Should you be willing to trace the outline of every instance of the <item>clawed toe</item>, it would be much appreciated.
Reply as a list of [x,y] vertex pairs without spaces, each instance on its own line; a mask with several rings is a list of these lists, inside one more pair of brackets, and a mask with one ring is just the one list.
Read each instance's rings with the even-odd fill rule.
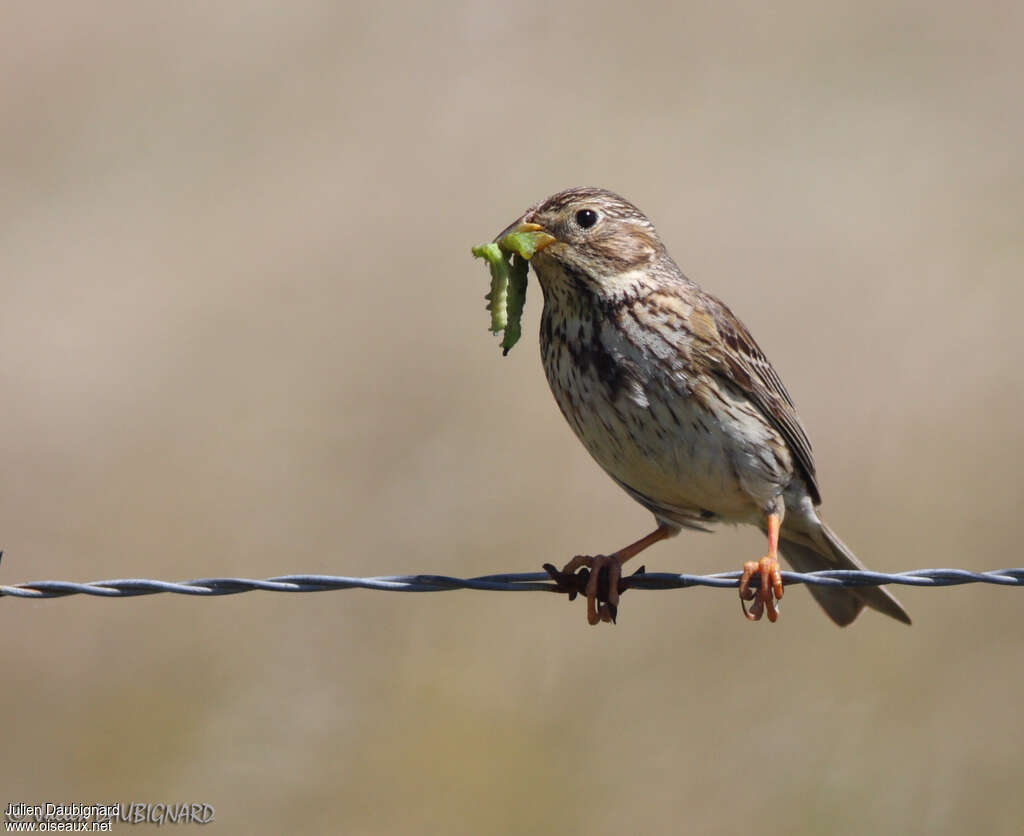
[[[780,611],[779,602],[783,596],[784,591],[778,559],[769,555],[758,561],[751,561],[744,564],[739,586],[739,596],[744,614],[748,620],[756,621],[766,614],[770,622],[776,622]],[[756,574],[760,583],[756,589],[750,587],[750,582]],[[751,601],[753,602],[748,611],[746,603]]]
[[[581,592],[587,599],[587,620],[590,625],[616,622],[620,595],[629,587],[629,578],[622,578],[622,563],[615,555],[597,555],[593,556],[576,556],[559,571],[552,564],[544,564],[544,568],[556,583],[558,592],[567,593],[571,601]],[[645,574],[645,567],[640,567],[632,577]]]
[[621,577],[621,562],[614,557],[601,555],[592,558],[590,564],[590,573],[586,588],[588,624],[595,625],[600,622],[615,623],[619,598],[619,584]]

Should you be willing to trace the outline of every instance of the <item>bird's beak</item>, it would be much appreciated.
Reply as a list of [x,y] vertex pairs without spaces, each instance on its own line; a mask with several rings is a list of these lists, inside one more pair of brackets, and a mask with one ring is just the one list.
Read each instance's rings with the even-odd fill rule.
[[[547,232],[541,225],[519,219],[500,233],[494,240],[500,245],[504,243],[511,244],[505,248],[524,254],[528,251],[531,255],[542,250],[558,240]],[[510,236],[514,236],[513,241],[508,241]]]

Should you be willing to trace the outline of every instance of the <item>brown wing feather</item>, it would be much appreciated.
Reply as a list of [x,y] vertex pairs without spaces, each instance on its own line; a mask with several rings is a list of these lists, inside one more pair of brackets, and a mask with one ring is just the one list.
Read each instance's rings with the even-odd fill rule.
[[726,351],[708,346],[708,355],[715,367],[714,371],[740,388],[762,412],[783,437],[795,458],[815,504],[821,502],[811,444],[797,414],[792,399],[778,375],[746,327],[720,300],[705,294],[706,313],[713,322],[721,343],[731,350]]

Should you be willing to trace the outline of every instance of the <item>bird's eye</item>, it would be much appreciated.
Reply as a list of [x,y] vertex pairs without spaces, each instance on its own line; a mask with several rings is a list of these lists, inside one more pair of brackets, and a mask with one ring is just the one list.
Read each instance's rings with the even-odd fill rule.
[[582,209],[576,212],[575,217],[576,222],[582,229],[588,229],[592,227],[597,223],[598,217],[597,212],[591,209]]

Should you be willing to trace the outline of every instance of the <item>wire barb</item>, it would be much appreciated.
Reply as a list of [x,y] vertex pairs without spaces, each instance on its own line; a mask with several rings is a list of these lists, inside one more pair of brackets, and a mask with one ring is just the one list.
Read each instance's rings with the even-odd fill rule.
[[[0,586],[0,596],[33,599],[60,598],[78,594],[112,598],[121,598],[164,593],[199,596],[222,596],[254,591],[283,592],[314,592],[354,589],[401,592],[433,592],[467,589],[491,591],[545,591],[565,594],[570,590],[556,583],[547,572],[499,574],[468,578],[426,574],[361,577],[309,574],[284,575],[265,579],[229,578],[203,578],[180,582],[145,579],[117,579],[80,583],[61,581],[40,581]],[[804,584],[848,588],[891,584],[921,587],[944,587],[975,583],[1024,587],[1024,568],[977,572],[958,569],[932,568],[895,573],[849,570],[831,570],[808,573],[781,572],[785,585]],[[742,573],[738,571],[705,575],[662,573],[637,574],[629,577],[629,588],[655,590],[705,587],[733,589],[737,587]]]

